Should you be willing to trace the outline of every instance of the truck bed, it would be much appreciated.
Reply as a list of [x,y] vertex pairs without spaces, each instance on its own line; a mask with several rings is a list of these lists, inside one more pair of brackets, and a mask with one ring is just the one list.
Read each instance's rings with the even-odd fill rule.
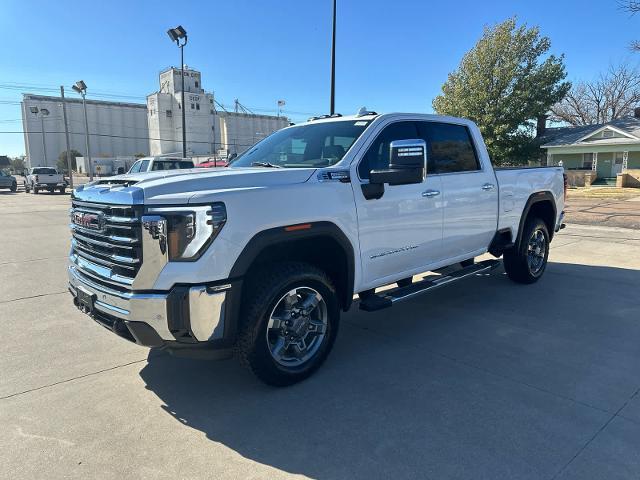
[[563,168],[555,166],[549,167],[510,167],[496,168],[495,172],[499,188],[499,203],[498,230],[510,229],[514,238],[518,231],[520,218],[527,201],[532,193],[543,192],[550,192],[554,197],[557,205],[556,220],[564,208],[564,191]]

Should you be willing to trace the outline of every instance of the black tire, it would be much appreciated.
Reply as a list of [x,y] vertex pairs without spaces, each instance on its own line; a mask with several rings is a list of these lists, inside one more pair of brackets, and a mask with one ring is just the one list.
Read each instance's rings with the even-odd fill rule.
[[25,193],[30,193],[30,189],[27,183],[23,183],[24,187]]
[[65,187],[60,187],[59,189],[59,193],[62,194],[66,193],[65,192]]
[[[503,264],[506,272],[510,279],[515,282],[525,284],[532,284],[539,280],[542,276],[546,268],[549,252],[550,237],[547,226],[541,219],[535,217],[531,217],[526,220],[524,225],[521,239],[518,245],[509,250],[505,251]],[[544,251],[538,252],[537,247],[530,250],[530,244],[535,234],[538,238],[542,238]],[[530,254],[538,260],[530,260]]]
[[[242,310],[240,330],[235,350],[241,364],[247,367],[264,383],[275,386],[285,386],[294,384],[307,378],[321,366],[332,348],[338,331],[340,314],[339,299],[333,282],[325,272],[314,266],[299,262],[285,262],[287,263],[272,264],[251,275],[251,279],[247,281]],[[272,354],[267,336],[267,328],[271,314],[286,293],[295,288],[308,288],[313,289],[321,295],[325,303],[327,320],[325,333],[315,353],[302,364],[295,366],[281,365]]]
[[39,189],[38,188],[34,186],[32,189],[32,193],[34,194],[38,194],[39,193]]
[[11,185],[10,190],[10,191],[15,193],[17,190],[17,183],[15,182]]

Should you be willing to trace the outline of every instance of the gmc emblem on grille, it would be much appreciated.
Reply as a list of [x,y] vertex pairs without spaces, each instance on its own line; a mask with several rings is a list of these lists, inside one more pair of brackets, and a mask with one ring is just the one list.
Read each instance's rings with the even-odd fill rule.
[[98,214],[82,212],[74,212],[72,219],[73,223],[83,228],[94,230],[102,230],[104,226],[104,219],[102,214]]

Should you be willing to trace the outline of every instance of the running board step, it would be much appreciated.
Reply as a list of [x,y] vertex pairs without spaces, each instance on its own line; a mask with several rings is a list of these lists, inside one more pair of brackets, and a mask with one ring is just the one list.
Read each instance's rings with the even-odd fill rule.
[[499,266],[500,260],[486,260],[461,269],[446,275],[430,275],[406,287],[398,287],[390,290],[386,290],[370,296],[360,301],[360,309],[366,311],[375,311],[390,307],[395,303],[406,300],[418,295],[435,289],[444,285],[452,283],[477,274],[489,271]]

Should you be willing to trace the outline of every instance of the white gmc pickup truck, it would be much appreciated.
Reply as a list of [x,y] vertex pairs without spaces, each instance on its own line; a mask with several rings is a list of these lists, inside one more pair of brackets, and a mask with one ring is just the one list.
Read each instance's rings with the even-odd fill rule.
[[[504,259],[504,267],[511,281],[531,284],[543,276],[553,235],[563,226],[564,186],[562,167],[494,170],[477,125],[465,119],[429,115],[361,113],[355,116],[325,116],[275,132],[236,159],[228,168],[181,170],[117,176],[79,187],[73,192],[71,215],[72,242],[68,266],[69,288],[75,304],[112,332],[143,346],[163,348],[175,353],[214,351],[214,356],[227,356],[233,352],[265,383],[284,386],[305,379],[323,363],[336,339],[341,311],[348,311],[357,293],[361,310],[373,311],[497,266],[498,260],[473,261],[485,252]],[[421,278],[412,278],[423,272],[434,272]],[[393,284],[395,288],[375,289]]]

